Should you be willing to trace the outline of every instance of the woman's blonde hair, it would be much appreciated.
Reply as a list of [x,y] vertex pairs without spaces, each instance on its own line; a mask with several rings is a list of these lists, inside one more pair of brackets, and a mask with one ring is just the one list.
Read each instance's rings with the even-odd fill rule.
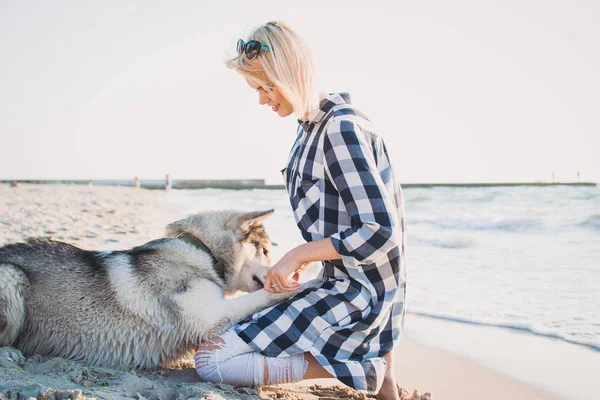
[[252,30],[246,41],[255,40],[269,47],[270,50],[261,50],[257,58],[251,60],[244,54],[234,57],[226,62],[227,67],[234,69],[240,73],[249,81],[266,89],[276,87],[292,106],[296,115],[301,119],[305,119],[311,109],[317,106],[314,93],[316,76],[313,58],[309,48],[299,36],[285,24],[278,22],[269,22]]

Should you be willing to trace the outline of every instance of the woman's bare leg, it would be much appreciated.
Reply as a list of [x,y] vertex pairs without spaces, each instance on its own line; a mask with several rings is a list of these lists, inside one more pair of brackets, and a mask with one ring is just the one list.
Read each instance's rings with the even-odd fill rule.
[[[310,352],[304,352],[304,359],[308,362],[308,366],[306,371],[304,375],[304,379],[332,378],[333,377],[314,357]],[[266,363],[265,365],[265,373],[266,371]],[[268,376],[267,374],[264,376]]]
[[386,363],[386,369],[382,386],[376,397],[381,400],[400,400],[397,387],[397,383],[394,374],[394,367],[393,360],[394,356],[392,350],[384,356]]

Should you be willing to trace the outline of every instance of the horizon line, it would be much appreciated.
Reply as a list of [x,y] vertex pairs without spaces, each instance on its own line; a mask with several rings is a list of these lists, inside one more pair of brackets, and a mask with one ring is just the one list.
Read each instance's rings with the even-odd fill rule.
[[[266,184],[264,179],[174,179],[170,180],[172,189],[202,189],[206,188],[229,189],[285,189],[285,184]],[[409,188],[448,187],[501,187],[534,186],[538,187],[553,186],[579,186],[596,187],[598,183],[582,181],[548,182],[540,181],[530,182],[524,181],[522,182],[427,182],[399,183],[401,187]],[[69,184],[84,185],[95,184],[107,186],[135,186],[135,179],[129,179],[11,179],[5,180],[0,178],[0,183],[10,184],[14,182],[26,184]],[[139,180],[139,187],[146,189],[164,189],[167,183],[164,179],[151,179]]]

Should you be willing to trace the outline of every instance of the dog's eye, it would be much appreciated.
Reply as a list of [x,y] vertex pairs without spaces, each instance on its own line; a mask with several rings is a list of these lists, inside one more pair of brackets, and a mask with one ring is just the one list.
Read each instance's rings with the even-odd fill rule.
[[269,253],[268,249],[264,248],[263,249],[263,254],[266,256],[268,256],[268,252]]

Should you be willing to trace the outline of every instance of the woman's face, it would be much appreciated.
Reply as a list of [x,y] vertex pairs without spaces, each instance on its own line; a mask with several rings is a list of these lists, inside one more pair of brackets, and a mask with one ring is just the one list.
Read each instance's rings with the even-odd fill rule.
[[266,88],[255,84],[246,79],[249,86],[257,91],[259,98],[259,105],[268,105],[275,112],[281,117],[286,117],[293,113],[293,109],[292,105],[288,102],[277,88]]

